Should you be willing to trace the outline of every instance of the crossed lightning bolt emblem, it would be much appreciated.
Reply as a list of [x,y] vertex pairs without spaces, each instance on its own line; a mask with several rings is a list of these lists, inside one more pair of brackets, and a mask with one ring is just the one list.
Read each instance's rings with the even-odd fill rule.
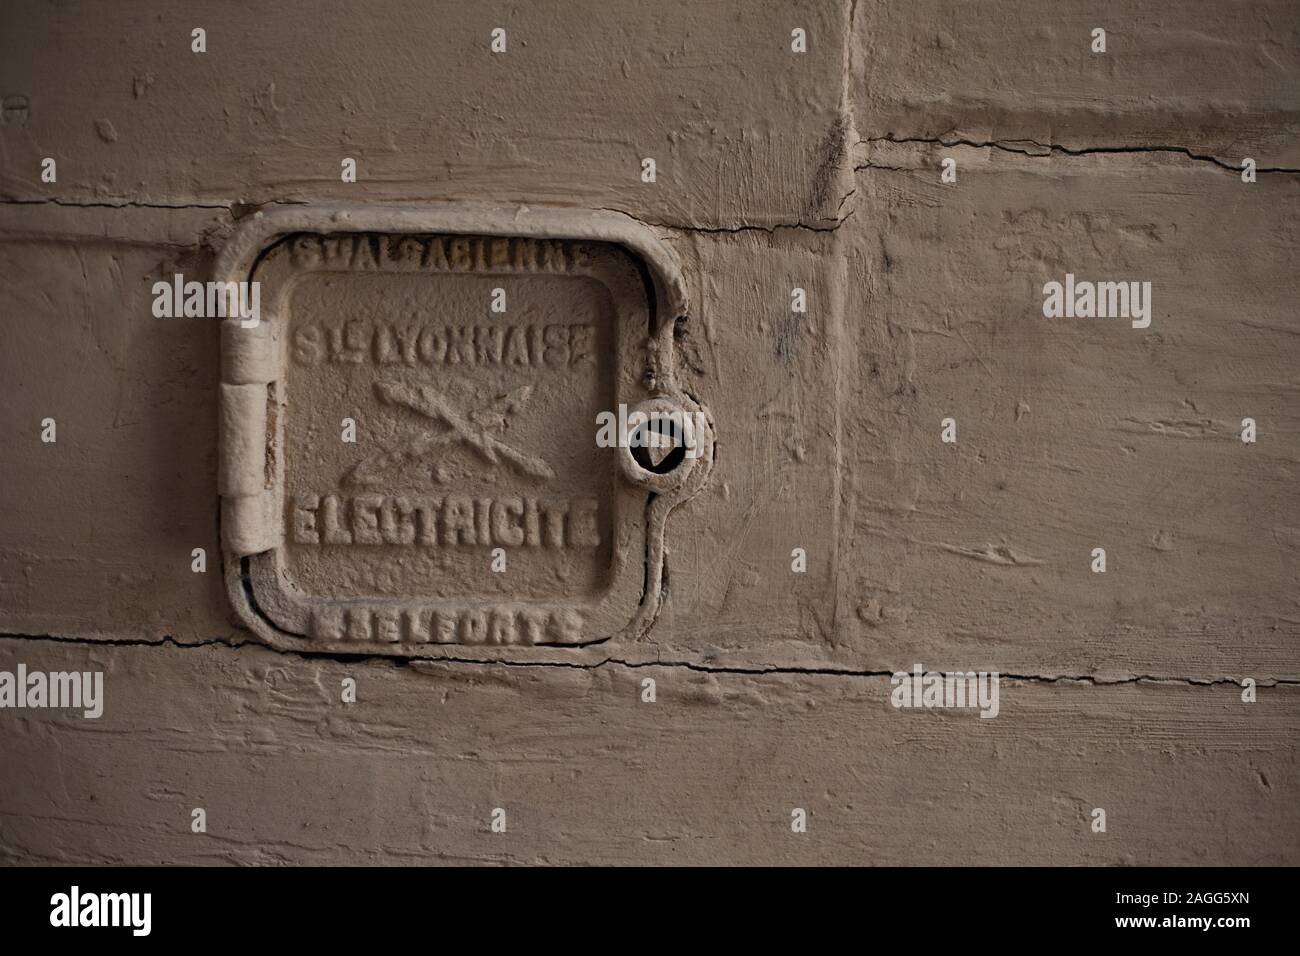
[[497,465],[503,462],[523,474],[542,479],[554,479],[555,473],[545,461],[511,446],[495,434],[504,431],[508,418],[526,402],[531,392],[531,386],[524,386],[499,398],[486,409],[462,417],[445,397],[429,386],[414,386],[398,382],[376,382],[375,391],[382,403],[409,409],[439,424],[438,430],[417,435],[394,447],[362,461],[350,470],[345,479],[355,484],[368,485],[380,482],[382,474],[390,469],[426,459],[430,452],[440,447],[459,443],[469,448],[489,464]]

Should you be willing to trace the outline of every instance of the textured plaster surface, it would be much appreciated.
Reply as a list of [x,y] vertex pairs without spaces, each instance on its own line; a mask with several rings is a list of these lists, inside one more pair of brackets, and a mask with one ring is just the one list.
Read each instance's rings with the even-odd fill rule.
[[[348,5],[6,3],[0,14],[0,669],[103,670],[105,714],[0,710],[0,860],[7,862],[215,862],[1300,864],[1300,402],[1300,17],[1293,3],[1007,2],[682,3],[477,6],[394,3],[369,16]],[[203,280],[241,220],[288,205],[469,202],[614,211],[645,225],[678,259],[692,308],[672,347],[683,390],[706,402],[718,445],[707,483],[667,519],[662,603],[644,636],[580,650],[429,645],[392,657],[267,647],[242,625],[223,587],[218,472],[219,322],[152,316],[152,284],[180,272]],[[1152,282],[1152,324],[1043,318],[1041,287],[1065,274]],[[924,667],[1002,673],[1000,714],[892,708],[890,673]],[[599,306],[559,288],[545,294],[575,310]],[[506,26],[510,52],[490,54],[488,33]],[[1092,27],[1108,28],[1107,54],[1088,52]],[[489,832],[492,808],[508,808],[509,832]],[[790,54],[791,28],[808,31],[808,53]],[[357,158],[358,182],[340,182],[340,158]],[[207,809],[208,833],[190,833],[191,808]],[[190,29],[202,25],[209,52],[190,53]],[[808,833],[791,833],[793,807],[809,811]],[[1107,548],[1107,573],[1090,572],[1092,548]],[[1245,416],[1259,423],[1255,445],[1238,440]],[[940,420],[952,416],[959,441],[940,443]],[[808,312],[790,312],[792,287],[807,291]],[[58,442],[39,441],[44,417],[57,419]],[[40,181],[45,156],[58,159],[58,182]],[[208,572],[191,573],[191,549],[206,549]],[[957,160],[958,182],[940,182],[942,159]],[[791,573],[791,549],[807,550],[807,572]],[[640,181],[645,156],[657,158],[657,183]],[[357,703],[340,703],[343,678],[357,681]],[[1107,809],[1107,833],[1090,831],[1095,807]],[[1241,182],[1243,157],[1257,161],[1258,181]],[[1258,702],[1241,702],[1244,679],[1258,682]],[[338,572],[310,569],[327,590]]]

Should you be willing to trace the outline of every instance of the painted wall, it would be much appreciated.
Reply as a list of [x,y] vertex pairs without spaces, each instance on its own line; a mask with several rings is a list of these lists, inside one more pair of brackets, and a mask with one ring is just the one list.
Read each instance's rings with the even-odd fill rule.
[[[0,671],[102,671],[104,713],[0,708],[0,859],[6,862],[1091,863],[1300,864],[1300,402],[1300,11],[1293,2],[981,2],[389,4],[370,17],[346,3],[17,3],[0,9]],[[240,624],[224,591],[217,484],[220,335],[217,321],[154,318],[152,284],[178,272],[204,279],[236,226],[260,210],[323,202],[469,202],[614,210],[649,226],[680,261],[692,309],[674,342],[685,385],[709,407],[718,453],[706,487],[668,521],[664,602],[646,635],[580,656],[449,646],[397,657],[268,649]],[[892,673],[915,668],[1000,674],[999,711],[894,707]],[[1076,280],[1150,282],[1150,321],[1044,316],[1044,285]]]

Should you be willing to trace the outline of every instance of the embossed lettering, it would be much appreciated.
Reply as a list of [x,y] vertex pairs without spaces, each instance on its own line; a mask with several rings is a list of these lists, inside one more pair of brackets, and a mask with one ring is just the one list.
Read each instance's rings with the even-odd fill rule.
[[509,496],[499,498],[453,495],[446,498],[373,494],[298,496],[292,502],[289,521],[295,544],[323,546],[336,545],[372,546],[391,545],[432,548],[444,546],[506,547],[591,549],[601,545],[596,499],[540,499]]

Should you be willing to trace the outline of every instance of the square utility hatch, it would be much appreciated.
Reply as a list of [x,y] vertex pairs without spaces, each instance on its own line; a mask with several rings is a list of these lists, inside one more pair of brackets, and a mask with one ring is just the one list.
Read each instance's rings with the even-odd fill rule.
[[[639,636],[658,610],[667,514],[701,487],[712,461],[712,430],[701,406],[677,389],[673,365],[672,326],[688,314],[683,284],[673,257],[646,228],[619,214],[566,211],[458,207],[309,207],[257,216],[234,237],[220,259],[218,280],[260,282],[259,321],[224,321],[220,485],[228,592],[244,623],[272,644],[305,649],[420,656],[436,645],[566,648]],[[691,427],[645,443],[647,423],[680,415]],[[618,420],[615,442],[597,440],[602,416]]]

